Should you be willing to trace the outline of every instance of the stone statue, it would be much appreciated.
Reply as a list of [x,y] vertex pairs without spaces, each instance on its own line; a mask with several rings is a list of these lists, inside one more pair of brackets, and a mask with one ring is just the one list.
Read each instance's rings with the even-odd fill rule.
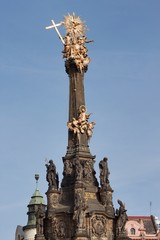
[[76,181],[81,181],[82,179],[83,169],[81,163],[79,159],[76,159],[75,164],[75,177]]
[[75,221],[77,229],[82,230],[84,227],[84,223],[85,211],[87,208],[87,207],[84,197],[84,193],[83,189],[78,189],[75,193],[75,202],[74,211],[73,220]]
[[73,170],[72,167],[73,164],[72,163],[70,160],[66,160],[65,162],[64,160],[64,169],[63,173],[64,177],[66,175],[71,175]]
[[63,220],[62,220],[58,222],[58,227],[57,236],[65,239],[66,229],[66,228],[65,224]]
[[103,158],[103,160],[101,160],[99,164],[100,172],[100,183],[102,187],[107,186],[107,185],[109,182],[109,175],[110,173],[108,167],[108,160],[107,158]]
[[[73,13],[73,15],[68,14],[68,16],[64,16],[64,21],[57,24],[52,20],[52,25],[48,27],[45,28],[48,29],[54,28],[56,31],[61,41],[64,46],[64,48],[62,52],[63,54],[63,58],[65,58],[70,61],[74,63],[79,71],[79,72],[83,72],[88,65],[90,61],[90,58],[89,58],[87,53],[88,51],[84,44],[89,43],[94,41],[92,40],[87,40],[87,37],[85,36],[85,32],[87,29],[83,21],[77,16]],[[66,36],[63,38],[60,33],[57,27],[63,25],[66,29]]]
[[59,180],[58,178],[58,174],[56,172],[56,168],[54,162],[53,164],[53,160],[51,160],[48,162],[50,163],[45,165],[47,169],[46,178],[46,179],[48,182],[49,187],[53,187],[57,189],[58,187]]
[[93,177],[93,163],[91,161],[87,160],[88,161],[85,161],[83,173],[84,180],[85,180],[89,182],[90,181],[92,181]]
[[124,234],[125,232],[125,225],[128,219],[127,212],[126,214],[127,210],[126,211],[125,207],[124,203],[120,200],[117,200],[118,204],[120,205],[119,209],[116,209],[117,220],[116,227],[116,235],[119,236],[120,234]]
[[35,215],[36,215],[36,223],[37,235],[42,235],[43,233],[43,220],[45,216],[44,209],[42,204],[41,203],[38,207],[38,208]]

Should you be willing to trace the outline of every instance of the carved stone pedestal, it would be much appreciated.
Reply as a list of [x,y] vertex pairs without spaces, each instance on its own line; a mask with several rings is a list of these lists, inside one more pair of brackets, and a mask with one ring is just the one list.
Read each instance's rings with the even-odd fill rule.
[[73,239],[75,240],[88,240],[90,238],[83,236],[78,236]]
[[87,232],[83,229],[78,229],[78,230],[74,238],[74,240],[88,240]]
[[43,234],[36,234],[35,236],[35,240],[46,240]]
[[47,196],[48,204],[49,208],[53,208],[56,207],[59,201],[59,197],[60,193],[58,190],[53,189],[49,189],[46,194]]

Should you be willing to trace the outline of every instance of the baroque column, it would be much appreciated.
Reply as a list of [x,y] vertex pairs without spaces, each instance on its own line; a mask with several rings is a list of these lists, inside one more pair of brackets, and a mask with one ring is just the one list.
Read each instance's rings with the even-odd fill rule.
[[[92,42],[92,40],[88,40],[85,34],[87,28],[82,20],[74,14],[72,15],[68,14],[63,21],[57,24],[56,25],[52,19],[52,25],[46,29],[54,28],[56,31],[64,47],[62,53],[65,60],[65,69],[69,79],[69,113],[67,125],[68,127],[68,142],[66,154],[63,158],[64,169],[63,170],[63,178],[59,188],[56,169],[52,160],[46,165],[47,169],[46,177],[48,182],[47,201],[48,199],[46,215],[44,222],[44,233],[46,240],[55,240],[59,239],[76,240],[86,240],[90,239],[99,240],[97,239],[110,240],[115,238],[115,217],[112,199],[112,189],[109,182],[109,173],[107,161],[105,157],[100,163],[100,187],[97,180],[94,168],[95,158],[90,152],[89,145],[89,141],[92,136],[92,131],[96,123],[90,120],[90,113],[88,113],[85,101],[84,80],[84,76],[90,62],[90,58],[88,56],[88,50],[85,44]],[[62,25],[66,28],[66,34],[64,38],[61,35],[57,27]]]

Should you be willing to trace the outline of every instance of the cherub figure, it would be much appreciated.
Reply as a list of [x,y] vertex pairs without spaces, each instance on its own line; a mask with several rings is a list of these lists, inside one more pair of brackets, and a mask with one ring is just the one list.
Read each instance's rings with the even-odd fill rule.
[[92,135],[92,129],[94,128],[95,122],[90,122],[92,123],[88,123],[87,128],[87,134],[90,138]]
[[61,52],[64,53],[63,58],[67,58],[70,57],[71,53],[71,37],[69,32],[64,38],[65,40],[64,46],[64,50]]

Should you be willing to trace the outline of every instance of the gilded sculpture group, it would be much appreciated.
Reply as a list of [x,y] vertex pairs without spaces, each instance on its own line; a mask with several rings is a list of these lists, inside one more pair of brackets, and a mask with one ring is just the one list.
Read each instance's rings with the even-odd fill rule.
[[[68,14],[68,16],[64,16],[64,21],[61,22],[57,24],[56,25],[52,19],[52,25],[48,27],[45,28],[47,29],[54,28],[56,31],[61,41],[64,46],[64,50],[62,51],[63,55],[63,58],[65,58],[70,61],[70,60],[73,61],[76,66],[78,70],[78,71],[83,72],[89,64],[90,60],[87,53],[88,51],[86,47],[85,46],[86,43],[93,42],[93,40],[87,40],[87,37],[85,36],[85,32],[87,29],[83,21],[79,17],[74,14],[72,15]],[[62,25],[65,27],[67,35],[63,38],[60,33],[57,27]]]
[[78,138],[79,136],[80,132],[82,135],[85,131],[86,132],[89,139],[92,135],[92,129],[94,128],[95,122],[88,122],[89,116],[92,114],[87,114],[86,111],[86,109],[84,105],[80,106],[79,110],[79,114],[78,119],[74,118],[73,118],[71,122],[68,122],[68,126],[69,130],[73,131],[75,135],[76,133]]
[[70,34],[70,32],[65,36],[64,40],[65,38],[64,50],[62,51],[63,55],[63,58],[69,59],[73,59],[79,71],[82,72],[85,67],[88,66],[89,62],[90,62],[90,58],[89,58],[87,53],[88,51],[84,44],[87,43],[91,42],[93,40],[88,40],[87,41],[86,36],[74,37]]

